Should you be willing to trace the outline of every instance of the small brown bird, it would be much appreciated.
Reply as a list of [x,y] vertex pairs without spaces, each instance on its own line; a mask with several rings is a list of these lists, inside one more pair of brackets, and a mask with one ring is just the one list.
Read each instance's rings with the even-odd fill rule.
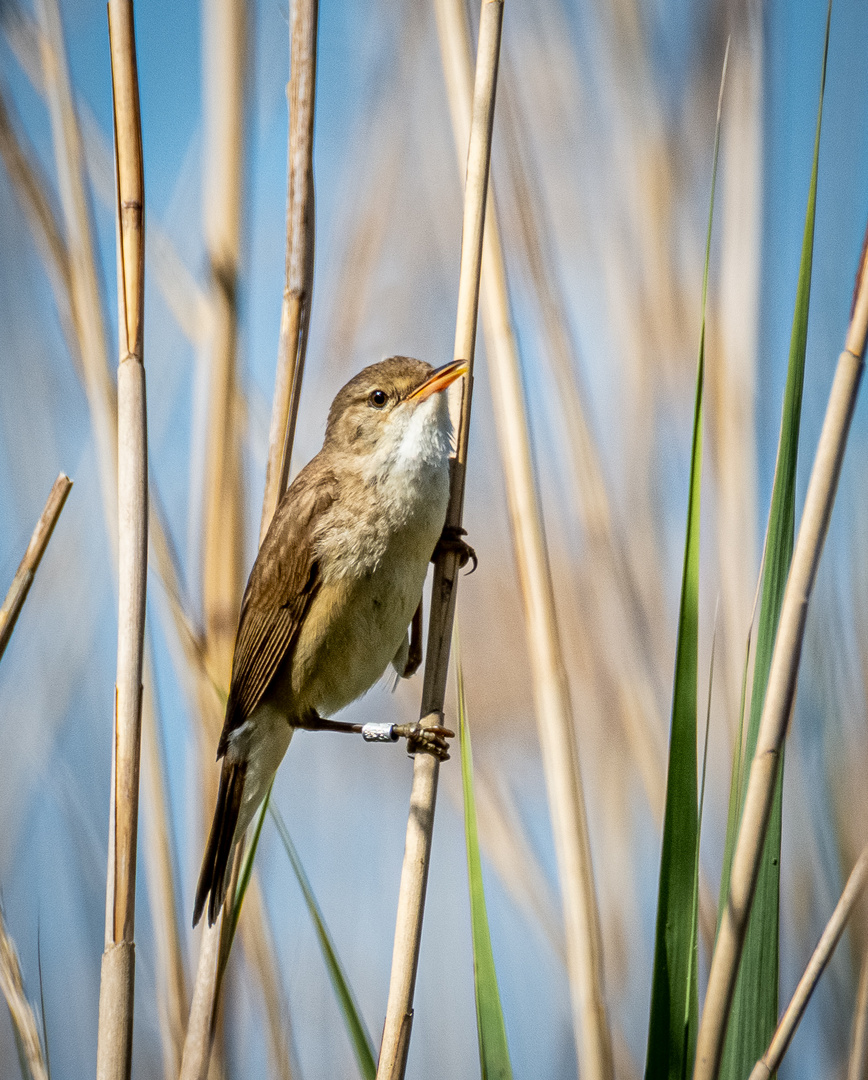
[[452,429],[444,389],[467,371],[466,363],[457,360],[436,370],[417,359],[394,357],[364,369],[340,390],[330,409],[323,448],[299,474],[281,500],[256,559],[243,597],[224,724],[216,756],[223,761],[217,804],[196,893],[193,923],[198,923],[210,894],[208,921],[213,925],[223,902],[232,853],[263,800],[296,728],[359,732],[369,740],[395,741],[402,735],[442,756],[447,756],[448,729],[386,724],[353,725],[325,719],[369,690],[391,663],[400,676],[412,675],[421,661],[421,597],[428,564],[442,544],[457,551],[462,566],[475,555],[460,536],[443,532],[449,494],[449,462]]

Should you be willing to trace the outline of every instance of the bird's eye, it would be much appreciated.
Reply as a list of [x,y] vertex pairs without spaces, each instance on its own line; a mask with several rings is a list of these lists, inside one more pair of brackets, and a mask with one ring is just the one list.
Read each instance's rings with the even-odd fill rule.
[[381,409],[386,405],[388,398],[387,393],[380,389],[374,389],[369,396],[369,402],[374,408]]

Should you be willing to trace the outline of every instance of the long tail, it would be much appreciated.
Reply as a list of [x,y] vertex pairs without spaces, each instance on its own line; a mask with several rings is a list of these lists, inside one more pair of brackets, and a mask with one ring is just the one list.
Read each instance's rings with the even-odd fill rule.
[[246,763],[231,763],[224,757],[214,818],[204,856],[196,893],[193,920],[194,927],[200,919],[210,893],[208,909],[208,924],[214,925],[225,897],[229,864],[233,848],[233,841],[239,817],[247,768]]

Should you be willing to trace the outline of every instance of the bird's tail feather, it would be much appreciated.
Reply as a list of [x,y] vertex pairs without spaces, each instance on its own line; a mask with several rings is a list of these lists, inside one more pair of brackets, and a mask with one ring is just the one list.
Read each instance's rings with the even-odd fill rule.
[[210,894],[208,909],[208,923],[214,925],[225,896],[229,866],[241,806],[247,768],[245,762],[231,762],[224,758],[215,812],[209,837],[204,856],[195,898],[193,925],[198,923]]

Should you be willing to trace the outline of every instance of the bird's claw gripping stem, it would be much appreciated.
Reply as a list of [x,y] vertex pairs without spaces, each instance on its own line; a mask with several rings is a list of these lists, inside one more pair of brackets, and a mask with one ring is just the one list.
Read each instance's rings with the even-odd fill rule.
[[466,530],[459,526],[445,525],[432,556],[434,562],[443,552],[454,552],[458,558],[459,567],[463,568],[468,562],[472,562],[472,566],[468,573],[473,573],[477,568],[478,560],[474,549],[462,537],[466,535]]
[[449,745],[447,740],[455,736],[454,731],[439,725],[425,726],[417,722],[412,724],[399,725],[387,723],[367,723],[360,728],[364,741],[373,742],[396,742],[402,737],[407,739],[408,752],[411,756],[418,752],[430,753],[442,761],[449,760]]

